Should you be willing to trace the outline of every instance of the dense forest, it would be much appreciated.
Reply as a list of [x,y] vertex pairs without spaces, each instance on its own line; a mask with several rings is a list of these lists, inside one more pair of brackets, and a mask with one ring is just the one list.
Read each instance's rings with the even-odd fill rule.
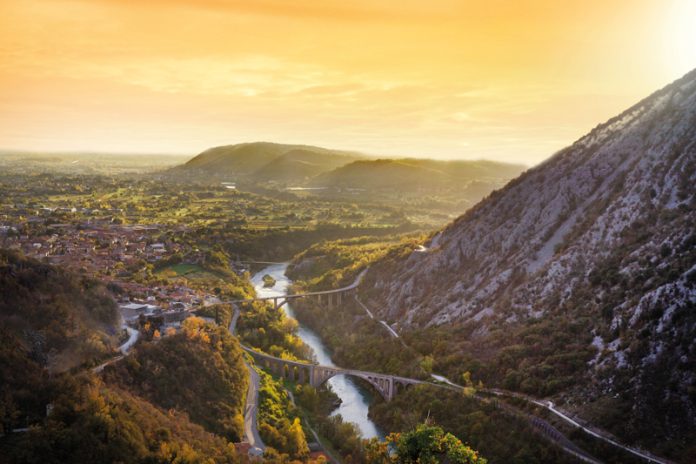
[[0,379],[0,431],[28,426],[45,416],[45,408],[50,394],[49,377],[82,366],[89,366],[111,354],[117,345],[120,333],[117,327],[118,316],[115,304],[104,287],[96,281],[69,273],[24,257],[14,251],[0,250]]
[[[189,415],[198,411],[193,403],[190,410],[158,407],[137,394],[137,388],[130,389],[97,378],[88,368],[100,360],[113,356],[120,337],[116,307],[107,290],[99,283],[8,251],[0,251],[0,450],[1,462],[44,463],[75,462],[239,462],[236,451],[224,437],[211,433],[189,420]],[[229,395],[235,386],[246,388],[245,372],[234,365],[241,357],[237,341],[220,329],[196,326],[189,331],[159,342],[155,356],[160,360],[182,361],[177,356],[192,356],[184,377],[154,386],[165,390],[149,393],[155,397],[175,392],[203,399],[222,383]],[[230,437],[239,431],[238,416],[244,396],[240,393],[226,398],[217,405],[210,403],[208,413],[216,406],[224,406],[231,415],[214,431],[227,430]],[[206,390],[195,379],[210,380],[213,372],[221,381]],[[146,344],[142,347],[145,354],[153,354],[154,348]],[[190,376],[190,371],[199,367],[199,376]],[[122,367],[132,367],[133,356]],[[235,369],[217,370],[231,364]],[[209,374],[207,379],[200,377],[201,372]]]
[[135,352],[123,361],[106,367],[105,378],[107,383],[116,385],[141,396],[164,410],[174,409],[188,414],[191,421],[202,426],[207,430],[234,442],[241,441],[243,433],[243,408],[248,383],[247,374],[243,361],[243,354],[238,342],[225,328],[208,323],[199,318],[191,317],[182,322],[182,330],[159,340],[138,345]]
[[202,427],[190,422],[186,414],[173,410],[165,411],[123,389],[107,385],[88,373],[76,377],[64,376],[52,383],[52,412],[40,425],[36,425],[24,433],[16,433],[0,438],[0,452],[3,462],[18,463],[49,463],[82,462],[105,463],[170,463],[174,462],[189,463],[240,463],[234,446],[221,437],[208,432]]

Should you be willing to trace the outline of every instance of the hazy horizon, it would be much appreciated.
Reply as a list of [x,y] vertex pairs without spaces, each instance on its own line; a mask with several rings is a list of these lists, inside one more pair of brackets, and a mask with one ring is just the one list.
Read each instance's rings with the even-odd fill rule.
[[696,36],[690,22],[696,12],[696,2],[688,0],[594,1],[574,5],[543,0],[514,4],[501,1],[471,2],[465,6],[450,0],[431,2],[342,2],[306,0],[290,4],[269,0],[259,2],[166,0],[137,4],[116,0],[60,0],[48,3],[31,0],[0,4],[0,58],[0,146],[7,150],[65,152],[196,154],[210,147],[257,140],[314,145],[379,155],[443,159],[485,159],[535,165],[605,121],[696,67]]
[[696,0],[139,0],[0,0],[0,464],[71,463],[369,464],[618,463],[686,464],[696,462],[696,47]]
[[[15,149],[0,147],[0,155],[53,156],[139,156],[166,157],[191,159],[211,148],[216,148],[211,146],[194,153],[157,152],[127,151],[74,150],[63,150],[59,151]],[[254,140],[229,143],[221,146],[230,146],[259,143],[269,143],[281,145],[302,145],[361,155],[368,159],[401,159],[447,161],[493,162],[515,164],[527,167],[534,166],[527,163],[510,161],[504,161],[488,158],[447,158],[432,156],[420,156],[416,154],[403,153],[399,154],[370,153],[347,149],[342,147],[320,146],[304,143],[295,144],[263,140]],[[546,160],[540,160],[538,164]]]

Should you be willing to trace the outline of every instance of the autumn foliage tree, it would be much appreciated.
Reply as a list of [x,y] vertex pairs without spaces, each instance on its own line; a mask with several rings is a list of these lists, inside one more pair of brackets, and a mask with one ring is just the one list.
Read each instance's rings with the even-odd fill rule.
[[122,362],[107,367],[104,374],[107,381],[139,394],[159,407],[187,413],[193,422],[201,425],[207,430],[233,441],[241,440],[243,432],[243,407],[247,392],[248,379],[241,348],[236,338],[230,335],[226,328],[217,326],[197,317],[191,317],[183,321],[180,333],[163,337],[160,341],[142,343]]
[[366,446],[366,453],[368,464],[389,464],[393,463],[406,464],[486,464],[487,460],[479,456],[478,452],[466,446],[456,437],[437,426],[426,424],[419,424],[416,428],[404,433],[393,433],[388,436],[386,443],[382,443],[375,439],[368,442]]

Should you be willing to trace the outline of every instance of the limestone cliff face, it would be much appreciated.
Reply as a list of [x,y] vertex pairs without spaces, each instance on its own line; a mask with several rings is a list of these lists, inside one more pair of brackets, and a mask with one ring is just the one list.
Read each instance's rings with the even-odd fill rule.
[[[527,172],[487,198],[431,239],[428,253],[413,253],[409,258],[391,265],[391,278],[372,283],[383,295],[389,318],[416,325],[439,324],[452,320],[504,315],[508,318],[541,317],[551,302],[557,304],[570,295],[575,286],[588,282],[591,272],[610,256],[622,251],[623,257],[618,273],[627,278],[641,267],[663,268],[680,257],[679,249],[694,232],[694,196],[696,189],[696,72],[692,72],[591,132],[541,165]],[[666,291],[680,291],[684,300],[694,297],[693,288],[688,292],[685,278],[692,267],[682,268],[679,275],[674,274],[658,288],[653,288],[658,279],[647,279],[634,287],[636,295],[648,297],[627,302],[616,310],[617,325],[622,314],[632,316]]]
[[534,318],[557,317],[560,307],[572,316],[589,317],[593,321],[590,339],[598,353],[587,369],[640,367],[667,360],[679,385],[694,385],[696,350],[696,211],[696,70],[595,129],[542,164],[530,170],[497,191],[430,239],[427,252],[413,252],[410,256],[386,260],[372,267],[366,281],[367,293],[380,305],[382,317],[403,327],[414,328],[455,322],[475,327],[472,336],[484,340],[492,328],[511,327]]

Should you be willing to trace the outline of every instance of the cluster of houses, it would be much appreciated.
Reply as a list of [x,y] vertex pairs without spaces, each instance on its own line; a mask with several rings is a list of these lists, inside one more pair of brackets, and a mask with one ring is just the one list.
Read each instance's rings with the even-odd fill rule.
[[144,226],[121,225],[95,222],[82,224],[58,223],[45,225],[41,234],[23,233],[8,233],[10,228],[15,231],[23,230],[13,226],[3,226],[6,232],[3,238],[3,247],[19,249],[28,256],[73,268],[83,268],[88,272],[101,274],[133,265],[143,261],[155,262],[168,255],[183,251],[181,245],[174,243],[153,243],[152,236],[160,227],[148,225]]
[[177,253],[185,254],[195,260],[202,260],[202,255],[187,249],[181,244],[165,241],[161,242],[154,240],[163,227],[156,225],[123,225],[100,221],[92,221],[81,223],[42,223],[40,228],[27,227],[27,220],[19,224],[0,224],[0,247],[21,250],[27,256],[97,277],[109,285],[121,295],[120,308],[126,321],[133,321],[141,316],[160,316],[167,322],[176,322],[184,318],[201,305],[215,301],[215,297],[199,289],[194,289],[175,281],[155,286],[133,279],[134,274],[144,271],[146,264],[154,264]]

